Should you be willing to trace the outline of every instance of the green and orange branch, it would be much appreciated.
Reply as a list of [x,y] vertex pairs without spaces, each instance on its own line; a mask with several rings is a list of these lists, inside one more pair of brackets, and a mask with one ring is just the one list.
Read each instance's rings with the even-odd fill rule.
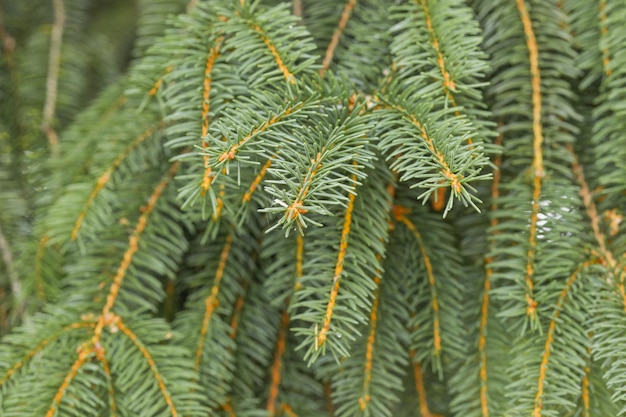
[[541,76],[539,65],[539,50],[529,13],[524,0],[516,0],[517,6],[522,22],[529,54],[531,80],[532,86],[532,118],[533,140],[533,161],[532,165],[533,185],[533,190],[531,208],[531,213],[525,273],[527,313],[531,318],[535,318],[537,304],[533,297],[533,290],[534,284],[533,279],[537,246],[537,227],[543,178],[545,175],[542,150],[543,138],[543,131],[541,115],[542,109]]
[[[361,410],[364,411],[367,407],[371,399],[369,392],[372,378],[373,361],[374,345],[376,341],[378,318],[378,313],[380,290],[380,278],[378,275],[373,278],[376,285],[374,300],[370,315],[369,321],[370,329],[366,345],[364,373],[364,377],[362,389],[363,394],[359,399],[359,405]],[[379,254],[377,257],[380,262],[381,258]]]
[[274,59],[279,69],[283,74],[287,82],[294,84],[296,80],[294,75],[285,64],[281,56],[276,47],[270,39],[266,32],[262,29],[259,25],[252,21],[248,21],[249,27],[257,33],[260,37],[270,52]]
[[442,75],[442,81],[444,93],[451,102],[451,104],[456,108],[456,103],[451,91],[456,91],[456,86],[448,70],[446,69],[444,56],[442,52],[438,37],[434,28],[433,25],[432,19],[428,5],[427,0],[415,0],[422,8],[424,12],[426,27],[430,37],[431,43],[437,56],[437,64]]
[[[139,243],[144,231],[148,224],[148,219],[155,207],[159,199],[178,169],[180,163],[176,162],[171,166],[166,175],[155,188],[147,203],[143,208],[137,224],[130,237],[128,247],[123,256],[122,261],[115,274],[106,303],[101,313],[101,317],[106,317],[111,311],[116,301],[127,271],[132,261],[133,257],[139,248]],[[95,331],[95,341],[99,340],[103,325],[99,323]]]
[[[266,405],[266,409],[272,417],[276,414],[276,403],[278,398],[281,380],[282,359],[286,350],[287,332],[289,328],[290,318],[288,312],[288,308],[292,297],[288,297],[285,302],[285,308],[282,313],[272,368],[271,369],[271,380],[268,398]],[[298,291],[301,287],[300,279],[303,274],[303,257],[304,241],[302,235],[298,234],[296,240],[296,269],[295,274],[296,278],[293,287],[293,292]]]
[[105,351],[103,347],[99,345],[99,348],[95,350],[96,357],[102,364],[104,372],[107,378],[107,390],[109,395],[111,416],[116,417],[117,413],[117,404],[115,398],[115,391],[113,383],[112,376],[109,363],[106,357]]
[[591,417],[590,408],[590,373],[591,369],[589,364],[587,364],[584,369],[584,375],[583,379],[581,383],[581,391],[582,413],[582,417]]
[[[594,237],[598,245],[603,262],[608,266],[610,274],[614,276],[617,274],[616,268],[618,264],[613,254],[608,248],[606,243],[607,239],[600,227],[600,217],[593,199],[592,193],[585,178],[583,167],[579,163],[578,158],[571,145],[569,149],[573,156],[572,169],[580,188],[579,193],[583,201],[587,215],[590,221]],[[620,277],[616,283],[618,286],[624,307],[624,311],[626,311],[626,290],[624,280],[624,275],[620,273]]]
[[70,330],[90,327],[93,328],[96,324],[92,322],[78,322],[66,326],[57,333],[42,341],[33,349],[26,354],[23,358],[16,363],[7,371],[2,379],[0,379],[0,388],[5,383],[21,368],[38,353],[42,351],[44,348]]
[[299,110],[303,106],[302,102],[291,107],[286,108],[285,110],[274,116],[257,128],[253,129],[251,133],[242,138],[237,144],[233,145],[219,156],[218,161],[221,162],[235,159],[237,153],[241,147],[245,145],[257,135],[265,131],[270,127],[283,120],[283,119]]
[[390,108],[403,114],[407,120],[413,124],[418,130],[422,139],[431,153],[435,156],[440,167],[441,167],[440,172],[445,179],[449,181],[452,189],[456,194],[460,194],[462,190],[462,186],[461,182],[463,175],[454,173],[447,162],[444,154],[435,147],[434,140],[429,136],[425,127],[410,111],[397,104],[387,104],[382,107],[385,108]]
[[357,1],[355,0],[348,0],[342,12],[340,20],[337,28],[335,31],[327,48],[320,72],[320,76],[324,77],[325,73],[329,68],[331,63],[337,46],[350,18]]
[[219,304],[219,300],[218,298],[221,286],[221,284],[232,246],[233,238],[231,234],[227,234],[226,241],[221,253],[220,259],[211,290],[210,294],[205,300],[205,310],[197,348],[195,354],[195,361],[194,368],[196,371],[200,368],[205,342],[210,325],[210,321],[215,311]]
[[[481,307],[481,313],[479,331],[479,343],[478,348],[480,364],[479,368],[480,388],[480,400],[482,417],[489,417],[488,396],[487,346],[487,329],[489,310],[489,293],[491,289],[491,279],[493,272],[492,264],[493,259],[489,256],[485,261],[485,277]],[[493,180],[491,186],[491,212],[494,213],[497,209],[497,200],[500,194],[499,187],[501,176],[500,168],[502,163],[502,154],[497,154],[494,161],[495,168],[493,174]],[[496,139],[495,143],[498,147],[502,145],[503,137],[501,133]],[[490,223],[492,230],[497,226],[498,220],[492,216]],[[494,234],[498,232],[493,231]]]
[[420,253],[422,256],[426,270],[432,298],[431,304],[433,312],[433,338],[435,355],[439,355],[441,350],[440,318],[438,292],[435,278],[431,261],[422,236],[413,222],[406,215],[410,212],[407,208],[399,206],[393,206],[393,214],[396,221],[405,225],[413,235],[417,241]]
[[323,147],[320,153],[319,151],[315,159],[311,159],[311,163],[304,178],[303,184],[301,185],[293,202],[286,208],[287,220],[290,221],[298,218],[300,214],[306,213],[306,209],[303,209],[304,201],[307,196],[316,174],[322,166],[321,160],[322,160],[324,149]]
[[156,186],[147,203],[129,239],[129,246],[115,275],[104,307],[97,320],[92,338],[79,347],[79,356],[66,376],[55,396],[46,417],[51,417],[55,414],[67,388],[89,356],[95,353],[97,358],[104,357],[100,341],[104,327],[109,326],[122,330],[133,342],[148,361],[149,366],[153,372],[166,401],[172,412],[173,416],[177,416],[173,403],[166,389],[162,378],[158,372],[150,354],[137,338],[122,322],[120,317],[111,312],[115,303],[125,276],[134,255],[138,249],[139,242],[147,225],[148,219],[160,197],[177,170],[179,162],[173,163],[164,179]]
[[540,372],[538,380],[537,392],[535,397],[534,408],[532,413],[532,417],[541,417],[541,412],[543,405],[543,397],[546,374],[548,369],[550,357],[552,351],[552,347],[556,330],[556,324],[561,313],[568,294],[575,281],[581,272],[593,263],[593,261],[587,261],[574,271],[566,283],[559,296],[553,315],[552,319],[549,325],[541,363],[540,366]]
[[[212,84],[212,71],[216,61],[220,54],[220,50],[223,39],[223,37],[219,37],[216,41],[214,47],[210,50],[206,60],[204,75],[202,99],[201,126],[201,132],[202,148],[204,149],[208,148],[208,142],[204,139],[208,135],[210,122],[210,96]],[[201,185],[201,192],[203,196],[206,193],[210,187],[213,177],[208,154],[203,159],[205,172],[204,173]]]
[[87,360],[94,352],[94,346],[87,342],[78,348],[79,353],[77,358],[70,370],[59,387],[53,399],[50,407],[44,417],[53,417],[56,413],[66,391],[69,387],[71,383]]
[[298,416],[290,405],[286,404],[282,404],[281,406],[281,410],[283,414],[287,417],[298,417]]
[[173,402],[172,398],[152,356],[145,346],[134,333],[134,332],[125,325],[120,317],[116,315],[117,319],[114,323],[119,329],[123,333],[127,336],[144,357],[157,383],[163,397],[173,417],[177,417],[178,413]]
[[158,130],[163,127],[163,123],[158,124],[150,127],[139,135],[115,158],[113,162],[98,179],[95,186],[90,194],[81,211],[74,225],[71,235],[71,240],[76,240],[81,227],[88,211],[99,193],[109,182],[113,174],[134,149],[150,137]]
[[244,295],[240,295],[237,299],[234,308],[231,320],[230,328],[231,326],[230,338],[234,340],[237,336],[241,314],[243,309],[244,303]]
[[286,346],[287,333],[290,321],[289,316],[285,309],[282,314],[278,337],[274,354],[273,364],[271,368],[271,379],[268,398],[266,406],[266,409],[271,417],[275,416],[276,412],[276,402],[278,397],[281,380],[281,371],[284,353]]
[[[344,267],[345,258],[348,245],[352,222],[352,217],[356,195],[355,193],[350,193],[341,234],[339,250],[335,267],[332,285],[322,327],[316,335],[315,342],[316,349],[323,345],[327,338],[327,334],[330,329],[333,313],[340,287],[341,277]],[[353,174],[352,179],[356,183],[356,175]],[[306,191],[302,193],[305,195]],[[320,158],[318,153],[318,159]]]
[[273,161],[273,158],[269,158],[263,166],[251,184],[249,188],[245,193],[242,198],[242,202],[245,203],[251,201],[252,194],[254,193],[264,178],[267,172]]
[[149,96],[153,96],[157,94],[161,86],[166,75],[170,73],[173,69],[174,67],[170,65],[170,66],[166,67],[166,68],[162,76],[158,79],[157,79],[148,93]]
[[411,351],[410,356],[413,363],[414,381],[415,379],[416,389],[418,396],[420,412],[422,417],[441,417],[437,415],[432,413],[429,409],[427,399],[427,395],[423,379],[423,374],[421,364],[414,359],[415,351]]

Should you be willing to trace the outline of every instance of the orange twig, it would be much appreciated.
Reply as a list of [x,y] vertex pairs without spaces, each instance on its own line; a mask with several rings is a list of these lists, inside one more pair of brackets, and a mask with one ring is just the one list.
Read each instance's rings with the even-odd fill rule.
[[249,22],[249,26],[256,32],[258,33],[262,40],[265,44],[274,58],[278,67],[283,74],[285,78],[289,83],[294,84],[295,82],[295,77],[284,63],[283,60],[275,46],[271,41],[269,37],[265,31],[257,24],[253,22]]
[[271,380],[266,408],[270,416],[273,417],[276,412],[276,402],[278,397],[281,380],[282,359],[285,351],[287,332],[289,324],[289,316],[286,311],[283,311],[281,321],[278,338],[273,363],[271,370]]
[[77,323],[74,323],[70,325],[63,328],[60,332],[41,342],[32,350],[25,355],[22,359],[15,364],[7,371],[2,379],[0,379],[0,387],[6,382],[21,368],[31,359],[38,353],[40,352],[47,346],[52,342],[57,339],[66,332],[70,330],[88,327],[95,327],[95,323],[89,322],[81,322]]
[[[210,95],[212,83],[212,71],[215,63],[220,54],[220,47],[224,37],[221,37],[216,40],[215,46],[210,50],[206,60],[203,85],[201,122],[201,132],[202,146],[204,149],[208,148],[208,142],[203,139],[208,135],[210,120],[209,122],[210,104]],[[201,185],[201,194],[204,195],[208,190],[211,184],[213,178],[212,169],[210,165],[209,156],[205,155],[203,159],[205,171]]]
[[80,229],[88,211],[98,194],[108,183],[116,169],[120,166],[124,159],[138,146],[146,139],[150,137],[159,129],[164,125],[160,123],[156,126],[150,127],[143,132],[138,136],[117,156],[113,162],[98,179],[95,186],[84,204],[71,233],[71,239],[76,240]]
[[529,55],[532,87],[533,143],[533,191],[529,234],[525,273],[526,291],[526,298],[528,302],[527,314],[533,318],[535,317],[536,303],[533,299],[533,278],[537,246],[537,226],[542,186],[542,180],[545,174],[543,164],[542,146],[543,142],[542,122],[541,118],[542,108],[541,77],[539,65],[539,53],[535,35],[530,17],[524,0],[516,0],[517,6],[523,26]]
[[[327,334],[330,328],[333,312],[340,287],[341,275],[343,271],[346,252],[348,244],[352,221],[352,216],[356,194],[350,193],[340,240],[339,251],[336,262],[332,286],[322,328],[316,336],[316,347],[322,346],[325,342],[327,338]],[[356,175],[352,176],[353,181],[356,181]]]
[[[489,294],[491,287],[491,278],[493,271],[491,265],[494,260],[490,257],[485,260],[485,279],[482,299],[480,325],[479,330],[479,344],[478,348],[480,361],[480,369],[479,373],[480,381],[480,398],[482,417],[489,417],[488,396],[487,351],[486,347],[487,343],[487,326],[489,311]],[[499,153],[495,158],[494,164],[493,181],[491,185],[491,212],[497,211],[497,200],[499,196],[499,185],[501,177],[500,169],[502,161],[502,157]],[[501,146],[503,139],[503,135],[499,135],[496,140],[496,145]],[[493,216],[490,222],[493,229],[498,223],[498,220]]]
[[134,333],[122,322],[121,318],[118,318],[115,323],[118,328],[128,337],[145,358],[156,380],[162,395],[171,412],[172,417],[177,417],[178,413],[175,407],[170,394],[151,354]]
[[431,292],[433,316],[433,334],[435,355],[439,354],[441,350],[440,319],[439,314],[439,306],[438,293],[434,274],[432,264],[422,237],[414,223],[410,219],[406,217],[406,213],[408,213],[408,209],[398,206],[394,206],[393,210],[396,221],[404,224],[412,233],[416,239],[419,247],[420,252],[423,257]]
[[567,296],[571,288],[579,273],[593,263],[589,261],[584,263],[571,275],[561,293],[557,302],[553,316],[548,329],[546,341],[544,347],[544,351],[540,367],[540,373],[538,381],[538,385],[532,417],[541,417],[541,412],[543,405],[543,396],[546,373],[547,373],[552,347],[554,340],[554,335],[556,331],[556,325]]
[[[120,290],[123,280],[135,254],[139,248],[139,242],[148,223],[148,218],[154,209],[158,200],[178,169],[179,163],[175,162],[170,168],[165,178],[157,185],[144,208],[135,228],[132,233],[129,239],[129,245],[123,257],[123,259],[116,273],[105,305],[102,312],[102,316],[107,316],[110,312],[114,305]],[[102,328],[99,324],[96,330],[98,338]]]
[[321,76],[324,77],[325,73],[328,69],[333,58],[335,50],[339,42],[340,38],[344,31],[348,21],[356,4],[356,0],[348,0],[344,8],[339,22],[338,27],[334,33],[332,38],[327,48],[320,73]]
[[375,293],[374,302],[370,314],[370,318],[369,322],[370,326],[370,330],[366,345],[364,373],[364,377],[362,389],[363,395],[359,399],[359,405],[361,410],[364,411],[367,407],[371,399],[369,392],[372,378],[373,358],[374,345],[376,341],[376,336],[378,320],[378,313],[380,289],[380,280],[379,276],[375,276],[374,279],[377,287]]
[[200,330],[200,336],[195,357],[195,371],[200,368],[205,340],[209,329],[210,321],[215,310],[219,304],[218,298],[220,290],[221,283],[228,260],[233,241],[232,235],[227,235],[225,244],[220,256],[220,259],[214,280],[210,295],[205,300],[205,312],[201,329]]
[[78,357],[72,366],[69,373],[65,377],[53,399],[50,407],[44,417],[53,417],[57,413],[59,405],[65,393],[72,381],[76,376],[81,368],[84,364],[89,356],[93,353],[93,347],[87,343],[79,347],[79,353]]

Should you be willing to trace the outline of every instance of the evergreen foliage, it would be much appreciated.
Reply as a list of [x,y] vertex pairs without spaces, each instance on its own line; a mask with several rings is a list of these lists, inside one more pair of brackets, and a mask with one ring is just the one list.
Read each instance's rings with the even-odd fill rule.
[[626,204],[626,61],[626,0],[280,0],[5,0],[0,8],[0,416],[302,416],[608,417],[626,415],[626,234],[621,224]]

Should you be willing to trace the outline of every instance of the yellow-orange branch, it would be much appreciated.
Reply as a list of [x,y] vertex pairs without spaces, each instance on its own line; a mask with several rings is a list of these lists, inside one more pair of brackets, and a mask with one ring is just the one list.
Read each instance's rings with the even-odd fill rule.
[[302,107],[302,102],[292,107],[288,107],[281,113],[274,116],[269,120],[265,122],[259,127],[255,129],[249,134],[243,138],[236,144],[232,146],[226,151],[219,156],[218,161],[221,162],[227,160],[233,160],[235,157],[239,149],[251,140],[257,135],[273,125],[281,121],[286,117],[296,112]]
[[121,318],[118,317],[115,324],[132,342],[145,358],[153,375],[157,382],[160,391],[173,417],[177,417],[178,413],[169,392],[154,360],[152,356],[145,346],[132,331],[122,322]]
[[[491,279],[493,272],[492,265],[493,259],[490,257],[485,260],[485,279],[482,299],[480,325],[479,330],[479,344],[478,348],[480,364],[479,372],[480,384],[480,398],[482,417],[489,417],[488,396],[487,346],[487,327],[489,311],[489,294],[491,287]],[[501,177],[500,169],[502,161],[502,157],[499,153],[495,158],[494,162],[495,168],[493,174],[493,181],[491,185],[491,210],[493,214],[497,209],[497,200],[499,196],[499,185]],[[498,147],[502,145],[503,135],[500,134],[496,139],[495,143]],[[498,220],[492,216],[490,223],[492,229],[497,226]],[[494,231],[492,233],[496,234],[498,232]]]
[[439,40],[433,26],[432,20],[429,8],[426,0],[416,0],[424,11],[425,17],[425,23],[431,39],[431,43],[437,55],[437,64],[442,75],[443,79],[442,81],[444,92],[450,101],[452,105],[456,107],[456,103],[451,92],[456,90],[455,84],[445,66],[445,60],[440,45]]
[[72,240],[76,240],[80,229],[88,211],[99,193],[108,183],[110,180],[112,175],[130,153],[146,139],[152,136],[164,124],[160,123],[147,129],[138,136],[117,156],[113,162],[98,179],[95,186],[84,205],[74,225],[71,235]]
[[285,78],[289,83],[294,84],[295,82],[295,76],[284,63],[284,62],[277,49],[270,39],[266,32],[257,24],[251,21],[250,20],[249,25],[261,38],[273,57],[278,67],[283,74]]
[[422,237],[414,223],[410,219],[406,217],[407,209],[396,205],[393,210],[396,221],[404,224],[412,233],[417,241],[420,252],[423,258],[427,274],[429,284],[431,292],[433,316],[433,336],[435,355],[440,354],[441,348],[440,319],[438,293],[434,274],[432,264]]
[[289,316],[287,311],[283,311],[282,315],[280,328],[274,356],[273,364],[271,370],[271,379],[266,409],[271,417],[275,416],[276,410],[276,402],[278,397],[281,380],[282,359],[285,351],[287,332],[289,324]]
[[[208,142],[203,139],[208,135],[210,122],[210,96],[212,81],[212,72],[215,62],[220,55],[220,47],[224,37],[221,37],[216,40],[216,45],[210,50],[206,60],[203,85],[201,122],[201,134],[202,146],[204,149],[208,148]],[[210,187],[213,178],[212,171],[210,164],[209,156],[205,155],[203,159],[205,171],[203,176],[203,180],[201,184],[201,192],[203,196],[206,193]]]
[[326,51],[322,66],[322,69],[320,69],[320,74],[323,78],[325,73],[329,68],[333,58],[335,50],[351,16],[351,15],[356,4],[356,0],[348,0],[344,8],[337,28],[333,35],[329,44]]
[[42,351],[49,344],[57,339],[69,330],[91,327],[95,327],[95,323],[91,322],[77,322],[79,323],[74,323],[65,327],[59,332],[46,339],[41,342],[32,350],[19,361],[15,364],[7,371],[2,379],[0,379],[0,387],[7,381],[21,368],[38,353]]
[[377,275],[374,280],[377,287],[376,289],[374,301],[370,314],[370,318],[369,322],[370,326],[370,332],[367,340],[365,357],[364,376],[362,390],[363,394],[359,399],[359,405],[361,410],[364,411],[367,407],[371,399],[369,392],[370,392],[370,386],[372,378],[373,359],[374,345],[376,341],[376,336],[378,320],[378,312],[380,289],[380,279]]
[[424,125],[422,125],[416,117],[410,112],[408,110],[397,104],[388,104],[383,107],[386,108],[390,108],[403,114],[407,120],[411,122],[420,132],[420,136],[424,141],[427,147],[430,151],[437,159],[438,163],[441,167],[440,171],[443,176],[448,180],[453,191],[458,195],[462,190],[461,180],[463,175],[454,173],[445,159],[445,155],[436,148],[433,139],[428,134]]
[[259,173],[255,178],[251,184],[248,190],[242,198],[242,202],[250,202],[252,195],[256,190],[262,181],[272,163],[273,159],[269,158],[263,166]]
[[[606,241],[606,237],[602,232],[600,228],[600,218],[590,190],[584,174],[583,168],[580,164],[577,156],[574,152],[573,147],[570,146],[569,149],[572,153],[573,157],[572,169],[580,186],[579,193],[581,197],[591,224],[592,230],[599,247],[601,255],[610,272],[614,277],[617,272],[616,268],[618,264],[612,252],[607,248]],[[615,282],[618,286],[624,307],[624,311],[626,311],[626,290],[624,280],[624,275],[620,273],[620,279]]]
[[[325,315],[322,328],[316,336],[316,347],[322,346],[325,342],[327,338],[327,334],[330,328],[334,307],[335,307],[340,285],[341,277],[344,267],[344,263],[351,229],[352,217],[356,195],[351,192],[349,199],[344,219],[344,222],[340,239],[340,244],[333,278],[333,282]],[[356,175],[352,175],[353,182],[356,182]],[[307,193],[305,191],[303,195]]]
[[581,392],[582,390],[581,397],[582,401],[583,411],[582,417],[591,417],[590,410],[590,394],[589,389],[590,367],[588,363],[584,370],[585,373],[581,385]]
[[539,51],[530,16],[524,0],[516,0],[517,6],[522,22],[529,54],[532,94],[533,160],[532,166],[533,188],[528,246],[525,271],[526,295],[528,305],[526,313],[534,319],[535,315],[536,303],[533,299],[533,279],[537,246],[537,227],[543,178],[545,174],[543,164],[543,156],[542,152],[543,136],[541,115],[542,111],[541,76],[539,65]]
[[112,379],[112,373],[111,375],[110,365],[105,355],[104,348],[100,347],[100,348],[96,350],[96,357],[102,364],[104,372],[107,378],[107,388],[109,396],[110,402],[110,409],[112,417],[117,417],[117,404],[115,398],[115,391]]
[[78,357],[72,366],[69,372],[64,379],[53,399],[50,407],[44,417],[53,417],[57,413],[59,404],[62,400],[65,393],[72,381],[76,376],[81,368],[84,364],[89,356],[93,353],[93,348],[85,344],[79,348],[79,353]]
[[[422,417],[437,417],[430,412],[427,401],[427,395],[423,379],[423,375],[421,365],[419,362],[414,362],[413,365],[414,376],[419,402],[420,412]],[[412,360],[414,360],[415,352],[416,351],[412,351],[410,355]]]
[[205,341],[210,325],[210,321],[215,310],[219,304],[218,298],[222,279],[225,271],[233,241],[232,235],[228,233],[224,247],[221,252],[220,259],[214,280],[210,295],[205,300],[205,313],[203,319],[202,326],[200,330],[200,335],[195,357],[195,370],[199,369],[201,364]]
[[543,405],[543,397],[546,374],[548,369],[549,361],[555,336],[557,322],[562,310],[567,296],[579,273],[591,264],[593,262],[585,262],[570,276],[565,286],[561,292],[554,311],[552,319],[549,325],[541,363],[540,366],[540,372],[532,417],[541,417],[541,412]]
[[[159,199],[178,169],[179,163],[175,162],[170,168],[166,176],[155,188],[146,205],[144,206],[143,211],[129,239],[129,244],[114,278],[107,300],[102,312],[102,316],[105,317],[110,313],[115,303],[125,276],[135,254],[139,248],[139,242],[148,223],[148,219],[155,207]],[[96,333],[98,337],[102,329],[101,323],[96,327]]]

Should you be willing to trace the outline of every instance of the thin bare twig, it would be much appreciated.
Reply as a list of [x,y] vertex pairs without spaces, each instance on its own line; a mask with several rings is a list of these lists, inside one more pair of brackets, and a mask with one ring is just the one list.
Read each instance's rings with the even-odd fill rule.
[[46,88],[46,96],[44,105],[41,129],[47,136],[53,157],[58,156],[58,137],[55,131],[52,127],[53,119],[55,115],[58,90],[58,84],[60,65],[63,32],[65,21],[65,13],[63,0],[53,0],[54,20],[51,32],[50,50]]

